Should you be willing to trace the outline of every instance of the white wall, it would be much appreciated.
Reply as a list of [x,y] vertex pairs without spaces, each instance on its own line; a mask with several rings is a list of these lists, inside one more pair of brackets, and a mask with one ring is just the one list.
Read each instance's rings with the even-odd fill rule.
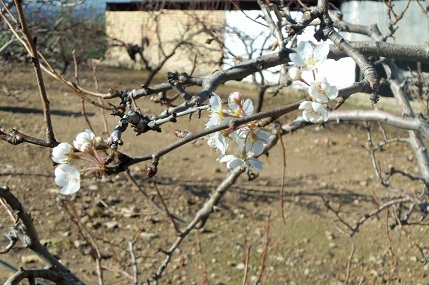
[[[428,24],[428,20],[422,10],[418,3],[414,0],[410,4],[402,19],[397,24],[398,28],[394,35],[394,38],[389,38],[388,42],[403,44],[423,44],[427,43],[429,39]],[[387,8],[385,4],[379,2],[365,1],[350,1],[343,4],[341,7],[345,20],[355,24],[370,25],[376,23],[384,35],[388,32],[388,25]],[[394,12],[399,15],[404,10],[408,3],[408,1],[392,1]],[[345,37],[350,40],[368,40],[368,37],[354,34],[350,34],[344,33]],[[424,8],[426,4],[421,2]]]

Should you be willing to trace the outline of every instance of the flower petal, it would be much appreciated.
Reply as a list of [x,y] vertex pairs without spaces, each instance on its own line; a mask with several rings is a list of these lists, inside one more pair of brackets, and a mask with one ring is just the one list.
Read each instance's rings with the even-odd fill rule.
[[55,182],[58,186],[63,187],[60,191],[60,193],[65,194],[72,194],[79,190],[80,186],[80,174],[78,170],[74,167],[67,164],[60,164],[55,170]]
[[210,105],[213,110],[217,112],[221,109],[221,105],[222,103],[220,98],[217,94],[213,93],[213,96],[210,97],[209,102]]
[[269,135],[263,131],[261,131],[258,133],[258,137],[260,141],[261,139],[266,145],[269,141]]
[[236,158],[234,159],[229,161],[227,164],[228,169],[236,169],[234,168],[239,167],[243,165],[244,163],[244,161],[240,159]]
[[63,142],[57,146],[53,148],[52,153],[52,160],[57,163],[67,163],[68,159],[69,161],[70,156],[73,152],[73,148],[72,147],[69,143]]
[[70,183],[65,186],[60,190],[60,194],[67,195],[71,195],[77,192],[80,188],[80,182],[76,183]]
[[261,161],[254,158],[249,158],[248,157],[247,162],[249,166],[254,167],[260,170],[263,170],[263,162],[261,162]]
[[331,87],[328,93],[327,94],[327,95],[330,100],[335,100],[333,99],[337,98],[338,94],[338,90],[336,86],[331,86]]
[[309,107],[310,107],[312,102],[310,101],[305,101],[300,104],[298,109],[305,109]]
[[314,50],[312,45],[310,41],[303,41],[298,44],[298,48],[297,49],[301,56],[305,63],[307,61],[305,60],[313,56]]
[[247,116],[251,115],[252,114],[253,114],[254,109],[252,101],[250,99],[246,99],[243,105],[243,109]]
[[330,43],[324,42],[323,43],[319,45],[315,48],[313,52],[314,56],[319,63],[320,66],[325,60],[326,60],[330,49],[329,44]]
[[296,66],[301,67],[305,66],[305,62],[302,60],[301,56],[297,53],[290,53],[289,56],[290,59]]
[[221,162],[230,162],[228,161],[233,160],[237,158],[233,155],[226,155],[219,160]]
[[254,142],[251,150],[256,156],[258,156],[263,153],[264,149],[264,143],[260,140]]

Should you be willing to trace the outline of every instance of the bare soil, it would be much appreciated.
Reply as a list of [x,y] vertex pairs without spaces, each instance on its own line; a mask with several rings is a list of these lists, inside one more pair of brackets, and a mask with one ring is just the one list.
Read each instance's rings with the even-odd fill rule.
[[[327,210],[321,197],[326,197],[335,209],[341,205],[341,216],[351,224],[378,207],[373,198],[384,199],[391,195],[379,182],[375,175],[368,150],[366,132],[361,124],[329,125],[323,126],[311,126],[284,137],[287,160],[284,195],[285,224],[281,216],[280,197],[282,166],[282,149],[278,146],[262,159],[265,167],[256,180],[250,182],[245,174],[227,193],[222,200],[219,210],[212,214],[204,229],[199,235],[206,274],[210,284],[243,284],[246,247],[250,248],[247,278],[252,285],[261,271],[266,241],[267,219],[270,215],[268,249],[266,255],[262,280],[267,279],[266,284],[413,284],[428,284],[429,265],[421,262],[422,255],[417,246],[427,247],[428,226],[426,222],[411,226],[388,228],[393,219],[384,211],[366,221],[352,238],[347,236],[337,229],[345,229],[332,212]],[[170,220],[161,214],[131,185],[123,174],[98,179],[94,178],[83,181],[81,190],[72,197],[62,197],[54,181],[54,166],[50,158],[50,150],[30,144],[13,145],[0,141],[0,184],[8,186],[32,215],[40,237],[51,251],[80,278],[89,284],[98,284],[90,249],[59,201],[65,198],[71,200],[83,223],[94,236],[104,257],[102,263],[106,284],[133,284],[133,272],[128,243],[143,229],[135,245],[135,252],[138,265],[139,280],[143,282],[158,269],[165,257],[161,250],[167,250],[177,238]],[[155,180],[170,211],[188,221],[192,219],[217,186],[227,175],[227,167],[215,161],[218,155],[208,147],[205,140],[198,140],[162,157]],[[39,138],[44,138],[45,134],[42,111],[32,66],[20,66],[0,76],[0,128],[5,131],[15,128],[24,133]],[[52,117],[57,140],[71,143],[77,134],[87,128],[80,111],[80,99],[66,87],[49,78],[45,77],[52,110]],[[130,129],[124,137],[124,144],[120,150],[129,155],[148,154],[178,139],[171,132],[176,128],[191,131],[204,127],[209,114],[203,113],[201,119],[179,118],[178,123],[163,125],[162,133],[150,132],[136,137]],[[174,284],[180,273],[178,284],[203,284],[203,273],[195,233],[190,233],[174,256],[159,284]],[[98,76],[101,91],[138,88],[146,76],[142,72],[99,67]],[[387,170],[392,166],[418,175],[418,169],[412,152],[402,144],[390,144],[378,156],[382,169]],[[0,259],[17,268],[21,265],[25,268],[42,267],[42,262],[32,258],[33,253],[17,244],[8,254],[0,255]],[[156,196],[156,191],[145,175],[146,163],[132,166],[130,171],[147,193]],[[100,111],[87,104],[87,112],[96,134],[105,137]],[[136,103],[146,115],[158,114],[164,108],[144,97]],[[394,185],[411,193],[420,194],[421,184],[397,177]],[[296,99],[281,94],[275,97],[268,95],[265,109]],[[91,71],[81,71],[80,84],[88,89],[95,88]],[[0,230],[5,234],[12,224],[6,211],[0,211]],[[223,98],[238,88],[222,87],[217,91]],[[0,280],[4,282],[12,273],[0,265]],[[117,117],[108,116],[109,132],[116,126]],[[388,137],[407,135],[387,128]],[[242,90],[244,97],[255,98],[254,91]],[[378,125],[372,124],[376,139],[381,137]],[[133,217],[124,214],[128,208],[135,211]],[[0,247],[5,247],[8,241],[1,238]],[[350,259],[353,243],[355,250]],[[71,73],[65,76],[74,80]],[[297,113],[287,116],[293,119]]]

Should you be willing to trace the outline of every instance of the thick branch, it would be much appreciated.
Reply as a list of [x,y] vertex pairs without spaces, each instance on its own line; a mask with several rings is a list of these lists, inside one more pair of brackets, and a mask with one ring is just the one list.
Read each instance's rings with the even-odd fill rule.
[[[353,48],[361,53],[366,56],[382,57],[415,62],[429,63],[429,45],[408,45],[388,43],[383,42],[365,41],[357,41],[355,42],[350,42],[350,44]],[[346,56],[345,52],[331,45],[330,50],[328,57],[334,59],[338,59],[342,58]]]
[[25,231],[21,239],[25,246],[34,252],[45,264],[48,268],[64,275],[69,278],[73,279],[76,284],[83,284],[69,269],[65,267],[48,251],[46,247],[41,244],[36,230],[33,223],[32,217],[27,213],[22,205],[18,200],[9,190],[5,185],[0,188],[0,198],[3,198],[6,202],[17,214],[22,224]]
[[70,285],[76,285],[77,283],[72,279],[64,275],[49,269],[31,269],[25,270],[21,268],[8,279],[3,285],[16,285],[25,279],[33,280],[37,278],[45,279],[54,282],[55,284]]

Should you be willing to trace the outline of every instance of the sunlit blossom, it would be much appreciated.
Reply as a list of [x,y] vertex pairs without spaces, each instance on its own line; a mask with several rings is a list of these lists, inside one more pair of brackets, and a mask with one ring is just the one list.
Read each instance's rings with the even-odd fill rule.
[[231,140],[229,136],[225,136],[220,132],[216,132],[211,134],[210,133],[208,140],[208,145],[215,150],[220,150],[221,153],[218,159],[222,158],[225,154],[227,149],[228,149],[230,141]]
[[53,148],[52,153],[52,160],[57,163],[68,163],[73,157],[73,148],[69,143],[63,142],[57,146]]
[[73,143],[75,148],[81,151],[81,152],[85,152],[87,153],[92,151],[92,146],[94,145],[95,141],[95,135],[91,130],[87,129],[83,132],[79,133]]
[[238,153],[230,155],[226,155],[222,157],[219,161],[227,164],[227,168],[231,170],[236,168],[237,167],[245,166],[248,167],[254,167],[261,170],[263,169],[263,163],[257,159],[249,156],[252,153],[246,153],[248,152],[244,151],[242,145],[239,144],[239,149]]
[[240,130],[237,140],[240,149],[244,149],[244,144],[245,146],[246,152],[251,152],[255,155],[258,156],[263,153],[265,146],[269,141],[269,137],[268,134],[263,131],[259,128],[252,129],[248,128],[245,129],[241,131]]
[[263,168],[263,163],[260,161],[254,158],[248,157],[244,155],[238,154],[234,154],[236,155],[226,155],[220,159],[220,162],[224,162],[227,164],[227,168],[231,170],[241,166],[245,165],[248,167],[254,167],[260,170],[264,169]]
[[233,92],[228,98],[228,105],[230,109],[231,109],[229,113],[233,116],[236,117],[244,117],[249,116],[254,113],[252,112],[254,111],[253,102],[249,99],[243,100],[239,92]]
[[326,103],[334,99],[338,96],[338,91],[337,87],[333,86],[330,85],[327,81],[325,77],[322,77],[321,79],[310,84],[308,91],[309,95],[317,101],[317,102],[322,103]]
[[231,109],[236,109],[238,106],[238,104],[241,104],[243,100],[240,92],[233,92],[229,95],[228,100],[228,104]]
[[305,121],[313,123],[318,123],[322,121],[327,121],[328,119],[328,112],[325,108],[321,103],[308,101],[305,101],[300,104],[299,109],[303,109],[304,110],[302,115]]
[[323,43],[314,47],[310,41],[301,41],[298,45],[296,53],[289,54],[289,57],[296,66],[301,67],[306,71],[310,71],[315,69],[319,67],[327,58],[329,51],[329,45],[327,42],[323,42]]
[[210,111],[211,113],[209,121],[206,125],[206,128],[212,127],[232,120],[233,119],[229,117],[227,110],[226,112],[222,107],[222,103],[221,99],[217,94],[213,93],[213,96],[211,96],[209,101],[210,107]]
[[70,195],[76,193],[80,188],[80,174],[78,170],[74,167],[67,164],[60,164],[55,170],[55,183],[62,188],[60,191],[61,194],[66,195]]

